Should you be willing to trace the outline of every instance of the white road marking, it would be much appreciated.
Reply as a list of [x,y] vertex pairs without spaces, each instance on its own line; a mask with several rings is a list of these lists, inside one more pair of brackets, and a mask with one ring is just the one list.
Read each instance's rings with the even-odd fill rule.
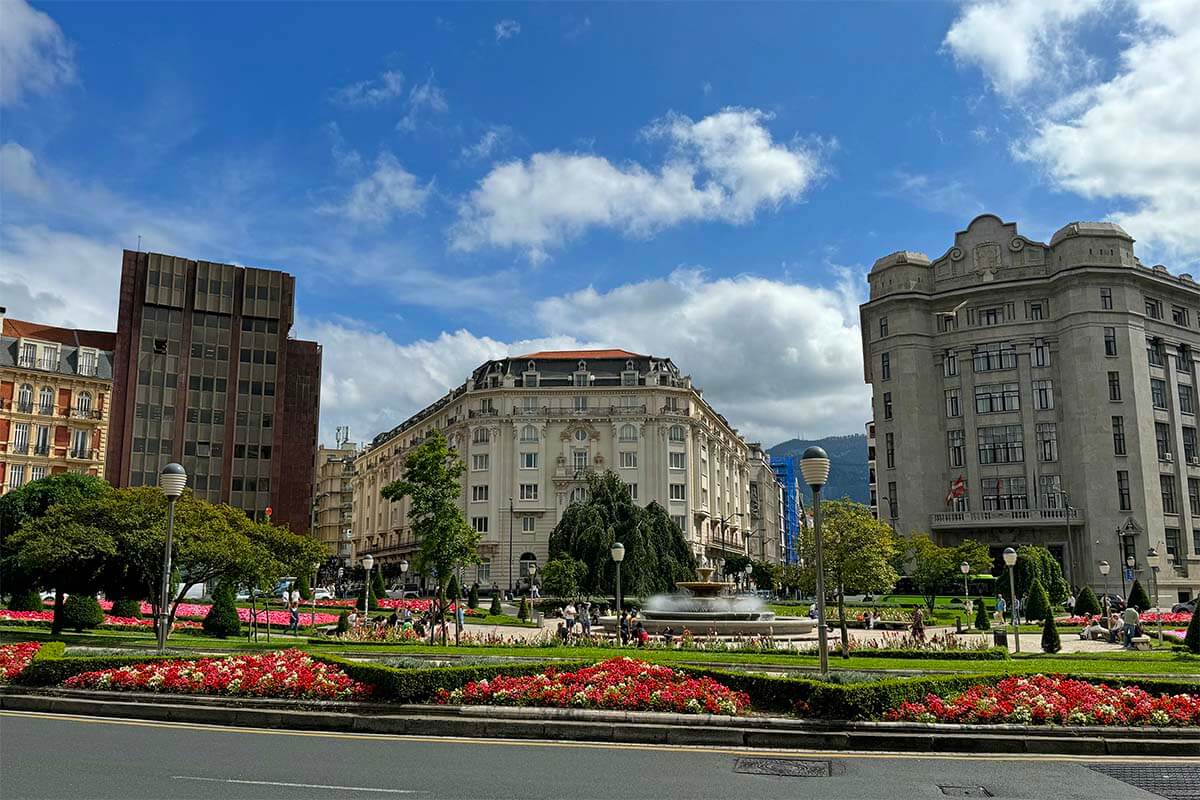
[[194,776],[172,776],[172,779],[251,785],[266,785],[293,788],[309,788],[364,792],[399,794],[429,794],[429,792],[417,790],[329,785],[257,780],[234,779]]

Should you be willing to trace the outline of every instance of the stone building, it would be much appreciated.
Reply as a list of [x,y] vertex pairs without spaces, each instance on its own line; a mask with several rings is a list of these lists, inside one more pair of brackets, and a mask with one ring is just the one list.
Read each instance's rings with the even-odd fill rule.
[[329,448],[322,445],[318,447],[315,466],[316,482],[314,493],[314,536],[324,545],[329,556],[348,560],[352,557],[351,542],[343,535],[350,530],[352,525],[354,463],[358,453],[358,445],[353,442],[341,442],[337,447]]
[[754,533],[749,521],[751,473],[750,447],[669,359],[617,350],[543,351],[485,362],[462,385],[391,430],[377,436],[355,461],[353,530],[356,557],[369,552],[386,566],[413,557],[419,545],[407,520],[407,501],[392,504],[379,496],[382,487],[401,476],[404,458],[430,431],[441,430],[467,465],[461,504],[465,518],[482,534],[482,564],[464,574],[464,580],[503,587],[520,585],[547,558],[549,534],[570,504],[583,498],[588,474],[610,468],[622,477],[638,504],[660,503],[683,530],[697,557],[718,564],[730,553],[745,554]]
[[103,476],[112,380],[112,364],[115,333],[62,328],[8,318],[0,306],[0,495],[48,475],[70,472]]
[[[1047,245],[1018,234],[1016,225],[987,214],[973,220],[941,257],[900,251],[877,260],[869,274],[870,300],[860,307],[866,380],[872,386],[879,510],[902,533],[931,530],[946,545],[968,537],[987,543],[997,557],[1005,545],[1044,544],[1060,559],[1069,582],[1103,588],[1098,562],[1113,564],[1107,588],[1120,592],[1126,577],[1122,568],[1127,556],[1136,559],[1131,576],[1156,585],[1163,604],[1194,596],[1200,588],[1200,455],[1197,444],[1196,356],[1200,345],[1200,288],[1188,274],[1173,275],[1163,266],[1146,267],[1136,257],[1131,236],[1115,223],[1071,223],[1058,230]],[[1144,558],[1151,547],[1163,556],[1160,572],[1152,577]],[[961,493],[951,490],[961,477]]]
[[[750,528],[748,532],[748,555],[755,560],[778,564],[785,562],[787,528],[784,487],[779,481],[770,456],[759,443],[751,443],[750,448],[749,464],[750,468]],[[758,587],[762,589],[769,589],[774,587]]]

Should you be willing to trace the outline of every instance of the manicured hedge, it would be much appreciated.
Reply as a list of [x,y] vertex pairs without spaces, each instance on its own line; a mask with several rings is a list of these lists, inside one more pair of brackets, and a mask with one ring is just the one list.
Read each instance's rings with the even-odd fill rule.
[[43,645],[27,668],[13,683],[34,686],[55,686],[75,675],[91,671],[109,669],[163,659],[178,658],[178,656],[159,656],[155,654],[132,655],[76,656],[65,656],[65,644],[61,642],[48,642]]
[[[864,648],[851,651],[850,664],[857,657],[873,658],[871,657],[906,659],[933,659],[950,661],[1005,660],[1011,659],[1006,647],[991,647],[984,650],[958,650],[934,651],[914,649],[882,648]],[[840,658],[840,649],[836,649],[830,655]]]

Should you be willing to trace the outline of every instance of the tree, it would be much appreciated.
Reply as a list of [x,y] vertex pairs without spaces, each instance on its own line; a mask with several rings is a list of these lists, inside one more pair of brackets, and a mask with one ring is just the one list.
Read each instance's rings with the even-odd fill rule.
[[567,555],[560,555],[547,562],[541,571],[542,588],[550,596],[558,598],[574,598],[579,596],[581,581],[585,580],[588,572],[586,565],[582,562]]
[[213,604],[202,623],[202,627],[205,632],[222,639],[232,636],[237,637],[240,633],[241,625],[235,602],[236,598],[234,584],[228,581],[220,581],[213,592]]
[[31,588],[24,590],[17,590],[11,596],[7,606],[10,611],[44,611],[44,605],[40,592],[35,588]]
[[728,579],[732,579],[736,581],[740,581],[742,577],[745,567],[752,565],[752,560],[749,556],[735,553],[727,556],[726,557],[722,566],[723,575]]
[[589,476],[586,500],[570,505],[550,535],[549,552],[551,560],[565,555],[583,563],[587,572],[579,582],[579,594],[609,596],[615,588],[615,566],[610,554],[612,543],[620,541],[626,549],[621,567],[621,589],[625,596],[637,595],[645,597],[674,590],[675,582],[694,579],[696,563],[690,547],[682,532],[662,506],[654,502],[642,508],[632,501],[627,485],[611,470]]
[[785,564],[780,567],[778,575],[778,581],[781,589],[788,594],[794,594],[801,591],[805,585],[805,581],[806,571],[797,564]]
[[[1041,647],[1044,653],[1058,653],[1062,648],[1059,634],[1057,630],[1053,614],[1051,613],[1046,615],[1043,627],[1041,639]],[[1043,588],[1042,593],[1046,594]]]
[[1146,611],[1151,607],[1151,603],[1147,593],[1140,583],[1140,580],[1135,580],[1131,588],[1127,601],[1127,605],[1135,608],[1140,612]]
[[1022,545],[1017,548],[1018,560],[1016,567],[1016,588],[1019,596],[1028,593],[1034,580],[1040,581],[1052,604],[1059,605],[1065,602],[1070,593],[1070,588],[1063,576],[1061,566],[1047,548],[1037,545]]
[[63,624],[77,632],[98,627],[104,620],[104,612],[95,597],[89,594],[73,594],[65,600],[63,615]]
[[[409,520],[420,545],[417,562],[423,573],[436,575],[438,614],[444,614],[446,589],[449,580],[459,566],[480,562],[477,551],[480,535],[464,519],[458,505],[458,498],[461,493],[460,479],[465,471],[465,465],[456,453],[450,449],[444,436],[438,431],[433,431],[406,457],[403,477],[380,490],[383,497],[394,502],[409,497]],[[443,626],[443,644],[447,635]]]
[[293,588],[299,595],[302,600],[310,600],[312,596],[312,591],[310,587],[306,572],[300,572]]
[[780,572],[780,565],[765,561],[754,561],[752,567],[752,573],[751,577],[757,589],[769,591],[774,590],[779,578]]
[[493,593],[489,610],[489,615],[494,616],[502,615],[502,607],[499,595],[498,593]]
[[991,628],[990,618],[986,610],[985,598],[980,597],[975,618],[975,627],[979,630],[987,630]]
[[457,602],[461,597],[461,589],[456,575],[451,575],[447,585],[447,596]]
[[1190,652],[1200,654],[1200,609],[1193,612],[1191,620],[1188,626],[1183,640],[1186,647]]
[[909,565],[909,576],[923,597],[929,610],[933,611],[940,588],[959,562],[954,561],[955,550],[937,545],[927,533],[912,533],[901,546],[904,561]]
[[524,621],[528,619],[530,614],[530,611],[528,598],[523,596],[520,602],[517,615],[519,620]]
[[468,599],[468,608],[473,609],[477,609],[479,605],[479,592],[477,583],[473,583],[469,590]]
[[1023,607],[1021,616],[1028,620],[1042,620],[1054,616],[1047,592],[1039,579],[1035,578],[1029,588],[1026,602]]
[[1076,599],[1073,611],[1076,616],[1088,616],[1102,613],[1102,608],[1098,598],[1094,592],[1089,586],[1085,586],[1081,591]]
[[[845,614],[845,594],[850,593],[885,593],[893,587],[899,577],[892,563],[896,548],[893,531],[888,525],[877,520],[866,505],[846,499],[822,502],[823,521],[821,529],[826,587],[826,592],[833,592],[837,601],[843,655],[849,658],[849,638]],[[815,564],[815,553],[806,553],[805,564]]]
[[117,617],[138,618],[142,618],[141,605],[141,601],[133,598],[123,598],[114,600],[113,601],[110,614]]

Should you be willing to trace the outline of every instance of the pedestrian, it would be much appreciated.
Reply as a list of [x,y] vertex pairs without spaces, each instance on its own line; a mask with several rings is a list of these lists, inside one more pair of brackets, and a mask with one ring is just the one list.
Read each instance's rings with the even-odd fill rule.
[[392,612],[388,618],[387,623],[388,627],[395,627],[399,621],[399,617],[395,609],[393,609]]
[[591,625],[590,604],[586,601],[582,603],[579,615],[582,627],[582,632],[584,636],[590,637]]
[[1070,616],[1074,609],[1076,603],[1076,599],[1074,595],[1070,595],[1067,599],[1065,604],[1066,608],[1069,613],[1068,615]]
[[556,633],[560,641],[564,644],[568,643],[569,635],[569,629],[565,620],[560,620],[557,626]]
[[1006,618],[1007,604],[1003,595],[997,595],[995,609],[995,613],[996,619],[999,623],[1004,624]]
[[463,630],[465,623],[465,611],[463,605],[456,601],[456,621],[458,630]]
[[912,619],[911,630],[911,634],[914,640],[922,644],[925,640],[924,615],[922,608],[918,607],[914,611]]
[[1133,606],[1129,606],[1122,612],[1121,619],[1123,624],[1124,644],[1125,649],[1133,649],[1133,638],[1135,637],[1140,620],[1140,615],[1137,609]]
[[635,636],[638,648],[644,647],[649,638],[649,634],[645,629],[643,624],[639,621],[636,625],[635,632]]
[[573,602],[568,601],[568,603],[564,610],[564,616],[569,630],[573,631],[577,614],[576,608]]
[[359,622],[359,618],[356,609],[350,612],[347,618],[348,623],[351,628],[353,628],[357,626]]
[[1021,617],[1021,611],[1023,604],[1022,598],[1018,597],[1013,599],[1012,616],[1014,625],[1019,626]]
[[300,618],[299,604],[298,599],[292,599],[289,604],[289,632],[293,635],[298,635],[298,629]]
[[967,598],[964,604],[964,608],[966,615],[968,619],[968,625],[970,622],[973,619],[974,607],[973,599]]
[[619,629],[620,644],[624,646],[628,644],[630,629],[630,622],[629,613],[622,611],[620,616]]
[[533,584],[531,588],[531,597],[535,600],[540,598],[540,592],[539,588],[537,584]]

